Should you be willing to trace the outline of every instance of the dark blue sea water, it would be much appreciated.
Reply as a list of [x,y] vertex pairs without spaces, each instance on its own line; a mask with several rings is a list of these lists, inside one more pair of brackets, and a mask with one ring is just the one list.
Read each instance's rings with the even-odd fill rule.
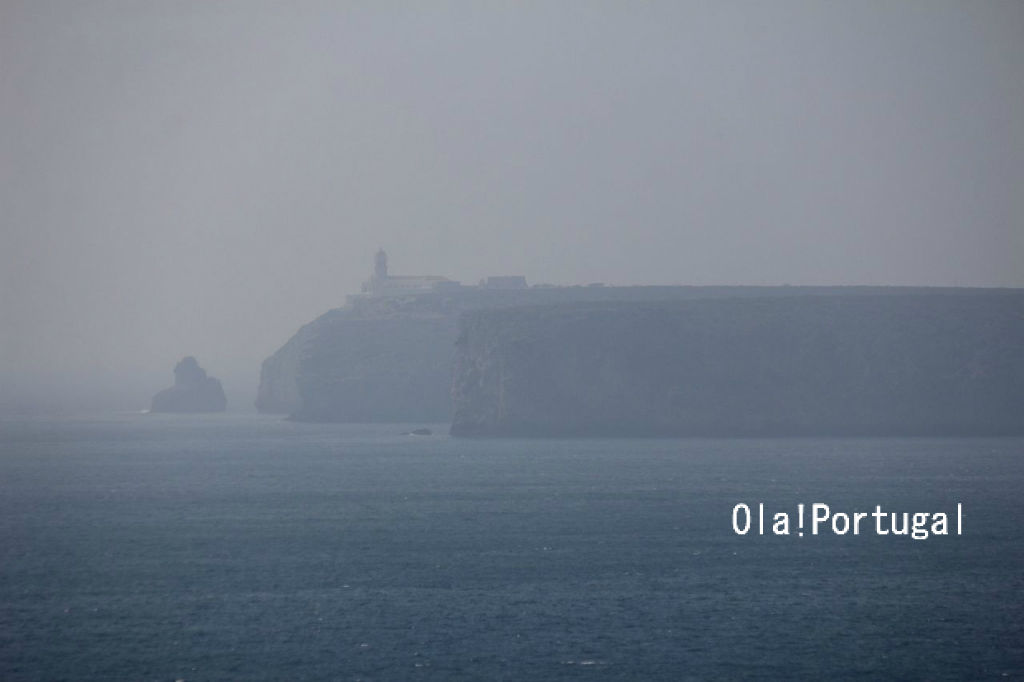
[[[186,417],[124,415],[105,418],[0,421],[0,680],[551,680],[816,679],[979,679],[1024,677],[1024,439],[951,439],[463,440],[399,435],[402,426],[302,425],[260,416]],[[731,512],[738,501],[791,512],[801,503],[826,502],[836,511],[941,511],[951,514],[963,503],[963,534],[918,540],[891,536],[738,536],[732,531]]]

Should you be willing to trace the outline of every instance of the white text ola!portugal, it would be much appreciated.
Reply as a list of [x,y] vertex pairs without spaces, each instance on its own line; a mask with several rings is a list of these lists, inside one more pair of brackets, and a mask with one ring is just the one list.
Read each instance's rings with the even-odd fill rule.
[[[737,535],[746,535],[755,529],[758,535],[769,534],[783,536],[794,534],[802,538],[806,531],[813,535],[832,533],[836,535],[856,535],[872,533],[879,535],[908,536],[916,540],[922,540],[935,535],[951,535],[950,516],[943,512],[887,512],[879,504],[870,512],[833,512],[826,503],[814,503],[810,505],[809,525],[805,527],[805,504],[798,504],[795,519],[795,526],[791,521],[791,513],[779,510],[767,518],[764,503],[758,503],[754,512],[748,504],[740,503],[734,506],[732,513],[732,528]],[[957,503],[955,517],[955,535],[962,535],[962,503]]]

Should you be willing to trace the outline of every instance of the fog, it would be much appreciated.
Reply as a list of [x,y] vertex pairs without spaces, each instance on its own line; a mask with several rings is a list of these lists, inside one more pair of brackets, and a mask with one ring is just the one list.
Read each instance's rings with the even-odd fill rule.
[[1024,285],[1024,4],[1017,2],[738,2],[574,3],[54,2],[2,0],[0,9],[0,408],[146,407],[153,392],[171,384],[174,362],[189,354],[225,383],[231,410],[251,410],[261,361],[309,321],[360,289],[378,246],[388,249],[394,274],[440,274],[469,284],[486,275],[523,274],[533,283]]

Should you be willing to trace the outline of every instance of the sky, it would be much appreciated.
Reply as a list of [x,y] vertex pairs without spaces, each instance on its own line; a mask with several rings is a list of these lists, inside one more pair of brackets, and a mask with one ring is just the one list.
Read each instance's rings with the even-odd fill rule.
[[837,2],[404,2],[0,0],[0,407],[71,405],[146,407],[152,392],[171,384],[173,363],[189,353],[224,383],[232,409],[251,409],[262,361],[304,324],[344,301],[370,273],[375,249],[388,249],[392,274],[439,274],[470,284],[487,275],[522,274],[532,283],[1024,286],[1024,2],[922,0]]

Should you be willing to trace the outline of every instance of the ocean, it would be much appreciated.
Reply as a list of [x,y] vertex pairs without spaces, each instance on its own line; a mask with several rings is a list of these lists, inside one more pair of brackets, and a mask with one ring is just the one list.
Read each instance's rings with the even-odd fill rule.
[[[451,439],[440,424],[431,436],[401,435],[416,425],[311,425],[252,415],[181,416],[126,414],[77,418],[6,418],[0,421],[0,680],[420,680],[965,679],[1024,678],[1024,439]],[[810,508],[824,502],[832,514],[883,511],[947,514],[946,535],[879,535],[871,516],[854,533],[837,534],[829,523],[810,533]],[[743,536],[734,529],[734,511],[741,502],[752,510],[751,529]],[[772,534],[771,522],[780,511],[790,519],[790,535]],[[764,536],[758,532],[758,504],[769,514]],[[798,536],[800,504],[805,505],[804,536]]]

